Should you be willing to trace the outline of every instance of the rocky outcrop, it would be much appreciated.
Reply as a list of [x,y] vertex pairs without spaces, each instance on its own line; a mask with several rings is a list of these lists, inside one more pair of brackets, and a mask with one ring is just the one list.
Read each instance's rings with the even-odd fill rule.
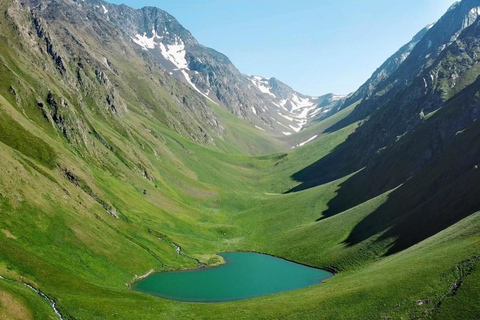
[[429,30],[433,27],[433,24],[427,26],[415,35],[410,42],[406,44],[382,64],[372,75],[359,89],[346,99],[344,103],[339,107],[342,108],[347,107],[356,102],[365,98],[369,98],[375,91],[378,85],[392,75],[408,57],[412,51]]
[[110,214],[113,218],[119,219],[119,215],[116,208],[108,203],[98,196],[84,180],[78,177],[66,168],[62,168],[60,167],[66,179],[74,185],[81,189],[99,204],[103,207],[106,212]]
[[[159,117],[163,124],[192,140],[202,144],[214,144],[213,135],[222,136],[223,128],[207,103],[188,88],[188,86],[172,79],[152,56],[147,56],[139,50],[125,30],[132,30],[129,23],[117,23],[116,13],[129,16],[129,12],[134,10],[124,6],[116,6],[100,1],[28,0],[11,8],[9,11],[18,28],[22,30],[20,34],[29,45],[25,49],[35,60],[36,64],[46,70],[54,69],[60,74],[61,87],[68,87],[69,95],[63,94],[71,107],[71,112],[84,123],[89,123],[83,111],[94,108],[98,108],[102,117],[123,117],[132,108],[142,108],[144,112]],[[72,142],[74,133],[65,128],[65,121],[72,119],[53,106],[43,103],[42,111],[47,118],[57,117],[53,121]],[[131,71],[124,67],[118,68],[117,61],[133,61],[140,69],[135,70],[141,81],[131,81]],[[104,12],[103,7],[111,9],[108,15]],[[26,27],[25,21],[30,21],[30,30]],[[87,138],[86,130],[79,135]],[[144,92],[153,92],[153,95],[145,95]],[[91,152],[88,147],[81,152]],[[52,110],[44,110],[47,106]]]

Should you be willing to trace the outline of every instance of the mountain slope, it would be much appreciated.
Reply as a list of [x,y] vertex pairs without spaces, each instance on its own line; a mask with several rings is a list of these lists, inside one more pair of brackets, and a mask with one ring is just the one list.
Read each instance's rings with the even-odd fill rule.
[[382,64],[362,86],[349,97],[344,104],[345,107],[355,102],[369,97],[374,92],[376,88],[382,81],[386,79],[399,68],[401,64],[405,61],[415,47],[425,35],[433,26],[433,24],[426,27],[414,36],[410,42],[406,44]]
[[[391,80],[388,90],[378,91],[329,117],[322,118],[297,134],[281,137],[289,140],[283,144],[229,112],[219,100],[217,105],[166,69],[160,57],[135,42],[151,39],[153,25],[183,30],[162,11],[148,8],[139,11],[98,1],[42,0],[25,1],[9,0],[0,2],[0,120],[0,318],[53,319],[319,319],[431,319],[459,315],[467,319],[478,319],[478,264],[480,248],[478,193],[479,134],[478,21],[461,30],[457,38],[426,66],[421,63],[408,83],[395,83],[400,68],[415,68],[408,58],[375,88]],[[217,252],[248,251],[268,253],[316,267],[338,270],[336,276],[321,285],[243,301],[206,304],[171,301],[132,290],[130,285],[151,271],[168,271],[223,264]],[[256,78],[263,91],[244,75],[244,84],[271,101],[292,99],[284,107],[294,109],[296,101],[312,101],[274,79]],[[474,2],[465,1],[447,14],[466,20]],[[164,53],[176,63],[180,40],[173,38]],[[328,95],[315,102],[327,109],[342,98]],[[289,149],[296,138],[300,144],[317,136],[302,148]],[[439,76],[425,89],[430,72]],[[432,27],[420,41],[428,41]],[[189,36],[185,34],[182,42],[186,49]]]
[[[291,191],[297,191],[340,178],[348,174],[356,173],[342,184],[337,196],[329,202],[329,208],[320,219],[337,214],[395,188],[388,202],[373,215],[364,220],[352,234],[347,243],[358,243],[373,235],[388,230],[384,237],[397,237],[397,244],[390,249],[392,253],[423,240],[480,209],[479,197],[473,187],[478,181],[475,169],[478,158],[477,151],[478,89],[479,62],[477,56],[479,51],[478,40],[480,27],[479,20],[472,22],[471,13],[477,11],[478,1],[464,1],[449,10],[426,34],[398,70],[385,80],[380,85],[375,94],[363,101],[349,117],[349,122],[354,122],[368,114],[354,134],[332,154],[294,175],[294,179],[305,182]],[[442,33],[442,39],[456,38],[447,45],[437,38],[441,31],[450,30],[451,36]],[[453,16],[456,20],[458,29],[451,29]],[[426,49],[432,54],[425,59]],[[435,42],[441,47],[433,47]],[[412,229],[418,230],[412,235]],[[425,65],[418,63],[424,61]]]
[[[267,107],[263,108],[263,111],[268,112],[269,116],[285,129],[281,132],[287,136],[293,133],[297,133],[312,123],[318,121],[327,117],[327,114],[331,115],[334,114],[333,109],[342,104],[346,97],[332,94],[328,94],[320,97],[313,97],[307,96],[295,91],[290,87],[277,79],[273,78],[268,79],[258,76],[250,76],[249,79],[260,91],[269,96],[273,104],[277,108]],[[257,115],[257,110],[252,106],[252,111]]]
[[[260,77],[250,77],[240,73],[226,56],[212,49],[199,44],[189,31],[184,28],[175,18],[160,9],[152,7],[147,7],[140,10],[135,10],[125,6],[110,5],[102,1],[89,1],[83,5],[121,29],[125,35],[129,37],[144,51],[152,54],[167,72],[191,87],[211,102],[224,106],[233,114],[253,124],[260,130],[289,135],[299,131],[316,115],[330,109],[343,97],[337,97],[332,103],[319,107],[318,98],[308,97],[297,92],[275,79],[267,79]],[[281,89],[284,93],[277,97],[274,91],[279,93]]]

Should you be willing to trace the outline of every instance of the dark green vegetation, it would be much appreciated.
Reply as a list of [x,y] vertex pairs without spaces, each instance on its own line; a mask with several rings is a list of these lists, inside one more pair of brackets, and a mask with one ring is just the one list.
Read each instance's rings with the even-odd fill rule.
[[[463,0],[423,36],[401,64],[389,64],[388,77],[358,95],[358,99],[342,107],[340,112],[281,142],[238,119],[223,107],[209,104],[200,94],[166,74],[152,58],[105,18],[102,10],[96,13],[79,6],[80,2],[31,0],[24,5],[14,0],[0,1],[0,269],[0,283],[0,319],[57,319],[47,302],[19,283],[29,283],[56,301],[64,319],[475,319],[479,318],[480,188],[480,156],[478,39],[477,0]],[[267,253],[312,266],[333,268],[340,272],[322,285],[241,301],[207,304],[170,301],[131,290],[130,286],[148,271],[171,271],[223,263],[217,252],[252,251]],[[292,143],[319,134],[318,138],[301,148],[291,150]]]
[[226,264],[212,268],[203,268],[185,271],[153,274],[133,285],[134,289],[169,299],[181,301],[204,302],[216,302],[240,300],[287,291],[319,284],[324,280],[334,275],[330,272],[305,266],[274,257],[255,253],[225,253],[220,255],[224,260]]

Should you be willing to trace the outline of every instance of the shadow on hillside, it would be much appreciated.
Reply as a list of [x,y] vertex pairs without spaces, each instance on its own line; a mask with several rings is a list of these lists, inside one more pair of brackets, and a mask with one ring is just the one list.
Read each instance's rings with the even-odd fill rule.
[[[302,183],[285,193],[298,192],[340,179],[358,171],[364,167],[366,162],[363,158],[364,153],[358,141],[365,138],[365,133],[362,134],[361,126],[347,138],[345,142],[339,145],[329,154],[291,176],[292,179]],[[361,105],[358,105],[351,114],[344,119],[334,124],[323,131],[323,133],[333,133],[345,128],[359,121],[364,113],[357,111]]]
[[409,181],[390,194],[388,200],[376,210],[355,226],[345,243],[349,246],[355,245],[377,234],[385,232],[376,242],[391,238],[395,239],[393,246],[389,248],[387,255],[401,251],[426,239],[449,227],[470,215],[480,210],[480,190],[478,186],[480,182],[480,170],[475,170],[450,181],[427,180],[430,178],[420,176]]
[[340,188],[336,197],[331,200],[328,204],[328,208],[318,220],[330,217],[349,209],[398,186],[403,180],[404,172],[399,170],[396,174],[389,174],[387,180],[383,176],[376,179],[372,173],[381,170],[385,172],[389,172],[389,168],[383,168],[376,157],[368,158],[364,153],[361,146],[358,142],[363,137],[359,137],[361,127],[359,131],[355,132],[348,137],[346,141],[338,146],[329,154],[291,176],[292,180],[293,179],[302,183],[286,192],[289,193],[297,192],[316,187],[352,175],[349,179],[340,184]]
[[[472,214],[480,210],[480,133],[480,123],[474,121],[470,127],[455,135],[448,141],[440,142],[439,137],[444,127],[452,125],[447,121],[456,121],[449,112],[446,122],[441,126],[436,122],[419,130],[414,134],[405,137],[398,143],[382,152],[381,156],[364,161],[358,156],[361,152],[355,149],[356,132],[330,154],[292,176],[303,183],[289,192],[298,191],[324,184],[357,172],[341,183],[336,197],[329,201],[328,208],[318,220],[328,218],[352,208],[388,191],[393,189],[386,202],[356,225],[345,242],[349,246],[355,245],[378,234],[383,234],[377,242],[387,239],[396,239],[388,251],[387,255],[401,251],[426,239],[449,227]],[[460,115],[464,111],[459,109]]]
[[294,180],[302,183],[286,192],[287,193],[297,192],[315,187],[327,183],[337,180],[361,169],[359,165],[356,165],[349,160],[350,150],[351,150],[349,141],[349,137],[346,142],[336,147],[333,151],[316,162],[301,170],[290,177]]
[[[472,121],[478,117],[478,101],[476,93],[480,90],[480,79],[463,93],[451,98],[437,114],[424,125],[392,142],[380,134],[384,128],[381,115],[361,126],[340,145],[329,154],[311,165],[294,174],[292,178],[302,183],[288,192],[297,192],[340,179],[352,175],[341,183],[335,197],[329,201],[328,208],[317,221],[331,217],[363,203],[390,190],[396,189],[390,193],[387,201],[356,225],[345,242],[350,247],[381,233],[377,243],[387,239],[396,239],[386,254],[395,253],[418,243],[453,225],[468,216],[480,210],[480,128],[480,121]],[[378,149],[382,145],[387,147]]]
[[[475,126],[454,140],[446,150],[435,158],[417,174],[391,193],[385,203],[355,226],[345,243],[351,247],[377,234],[384,233],[376,242],[380,242],[386,239],[395,239],[393,246],[388,250],[387,255],[401,251],[426,239],[451,226],[474,213],[480,211],[480,170],[479,166],[480,156],[480,123]],[[339,196],[331,201],[336,204],[349,194],[355,192],[355,188],[364,188],[368,187],[367,180],[359,180],[359,176],[354,176],[341,186]],[[363,170],[361,174],[368,172]]]
[[323,132],[326,133],[332,133],[338,131],[351,125],[363,119],[359,119],[359,115],[354,111],[353,113],[328,128]]

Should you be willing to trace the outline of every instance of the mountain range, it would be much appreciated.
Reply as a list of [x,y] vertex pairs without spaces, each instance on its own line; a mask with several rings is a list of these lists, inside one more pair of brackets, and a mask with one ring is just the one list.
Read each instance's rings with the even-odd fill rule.
[[[382,64],[358,90],[345,96],[332,94],[316,97],[301,94],[276,78],[242,74],[225,55],[203,45],[170,14],[153,6],[137,9],[96,0],[6,0],[0,2],[0,306],[0,319],[478,319],[480,236],[480,124],[480,0],[457,1],[436,23],[427,26]],[[217,266],[225,263],[217,253],[238,251],[262,252],[336,273],[323,284],[253,299],[219,303],[188,303],[168,300],[132,290],[134,283],[153,272]]]

